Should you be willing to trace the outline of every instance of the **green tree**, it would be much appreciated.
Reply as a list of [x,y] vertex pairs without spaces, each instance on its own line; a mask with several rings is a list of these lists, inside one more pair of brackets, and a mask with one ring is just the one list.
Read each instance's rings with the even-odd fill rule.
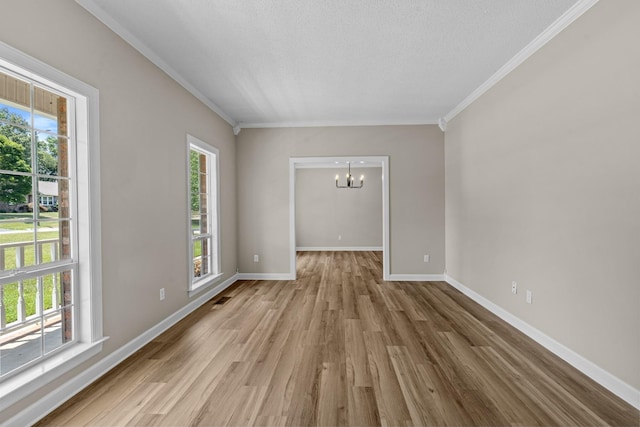
[[191,212],[198,212],[200,208],[199,205],[200,190],[199,189],[199,153],[191,149],[190,154],[190,178],[191,200]]
[[58,139],[53,136],[49,136],[43,141],[38,140],[37,171],[40,174],[53,176],[57,175],[58,166],[57,149]]
[[19,115],[11,112],[5,107],[0,109],[0,134],[5,136],[12,141],[22,146],[24,150],[24,158],[26,162],[30,164],[31,148],[31,133],[29,129],[30,125],[29,122]]
[[[31,176],[14,175],[6,173],[0,173],[0,200],[10,203],[20,203],[25,201],[25,197],[32,192]],[[30,166],[24,159],[24,148],[19,144],[11,140],[4,135],[0,135],[0,170],[6,170],[20,172],[31,172]]]

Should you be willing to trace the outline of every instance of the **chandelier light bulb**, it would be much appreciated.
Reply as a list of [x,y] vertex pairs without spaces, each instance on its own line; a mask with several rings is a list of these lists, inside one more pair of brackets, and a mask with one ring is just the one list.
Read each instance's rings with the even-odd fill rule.
[[354,180],[355,182],[355,177],[351,173],[350,166],[350,162],[347,162],[348,166],[348,171],[345,176],[346,176],[346,181],[345,185],[340,185],[339,180],[339,174],[336,174],[335,184],[337,188],[354,189],[358,189],[363,187],[364,179],[364,175],[361,176],[359,185],[355,185]]

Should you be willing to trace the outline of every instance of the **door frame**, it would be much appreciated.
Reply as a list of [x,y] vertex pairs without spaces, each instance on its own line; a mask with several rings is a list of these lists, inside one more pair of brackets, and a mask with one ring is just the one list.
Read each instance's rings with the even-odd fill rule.
[[290,266],[290,280],[296,280],[296,179],[296,169],[301,168],[328,168],[345,167],[340,165],[348,161],[354,163],[364,162],[365,166],[382,167],[382,223],[383,231],[382,235],[383,259],[383,280],[387,281],[390,280],[390,256],[389,199],[389,156],[336,156],[334,157],[291,157],[289,160],[289,202]]

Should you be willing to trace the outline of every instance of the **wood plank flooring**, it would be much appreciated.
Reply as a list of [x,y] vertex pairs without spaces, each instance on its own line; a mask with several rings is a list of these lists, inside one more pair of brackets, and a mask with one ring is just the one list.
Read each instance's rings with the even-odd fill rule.
[[213,299],[42,420],[38,425],[91,426],[206,426],[223,425],[334,426],[491,425],[518,426],[555,425],[594,425],[639,426],[640,413],[443,282],[383,282],[380,252],[305,252],[297,254],[298,281],[242,281]]

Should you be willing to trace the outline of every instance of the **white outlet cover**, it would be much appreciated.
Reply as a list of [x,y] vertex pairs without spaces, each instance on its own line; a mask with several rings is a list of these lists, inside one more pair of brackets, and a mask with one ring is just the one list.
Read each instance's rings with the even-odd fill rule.
[[530,304],[532,303],[532,292],[529,290],[527,290],[526,295],[526,302]]

